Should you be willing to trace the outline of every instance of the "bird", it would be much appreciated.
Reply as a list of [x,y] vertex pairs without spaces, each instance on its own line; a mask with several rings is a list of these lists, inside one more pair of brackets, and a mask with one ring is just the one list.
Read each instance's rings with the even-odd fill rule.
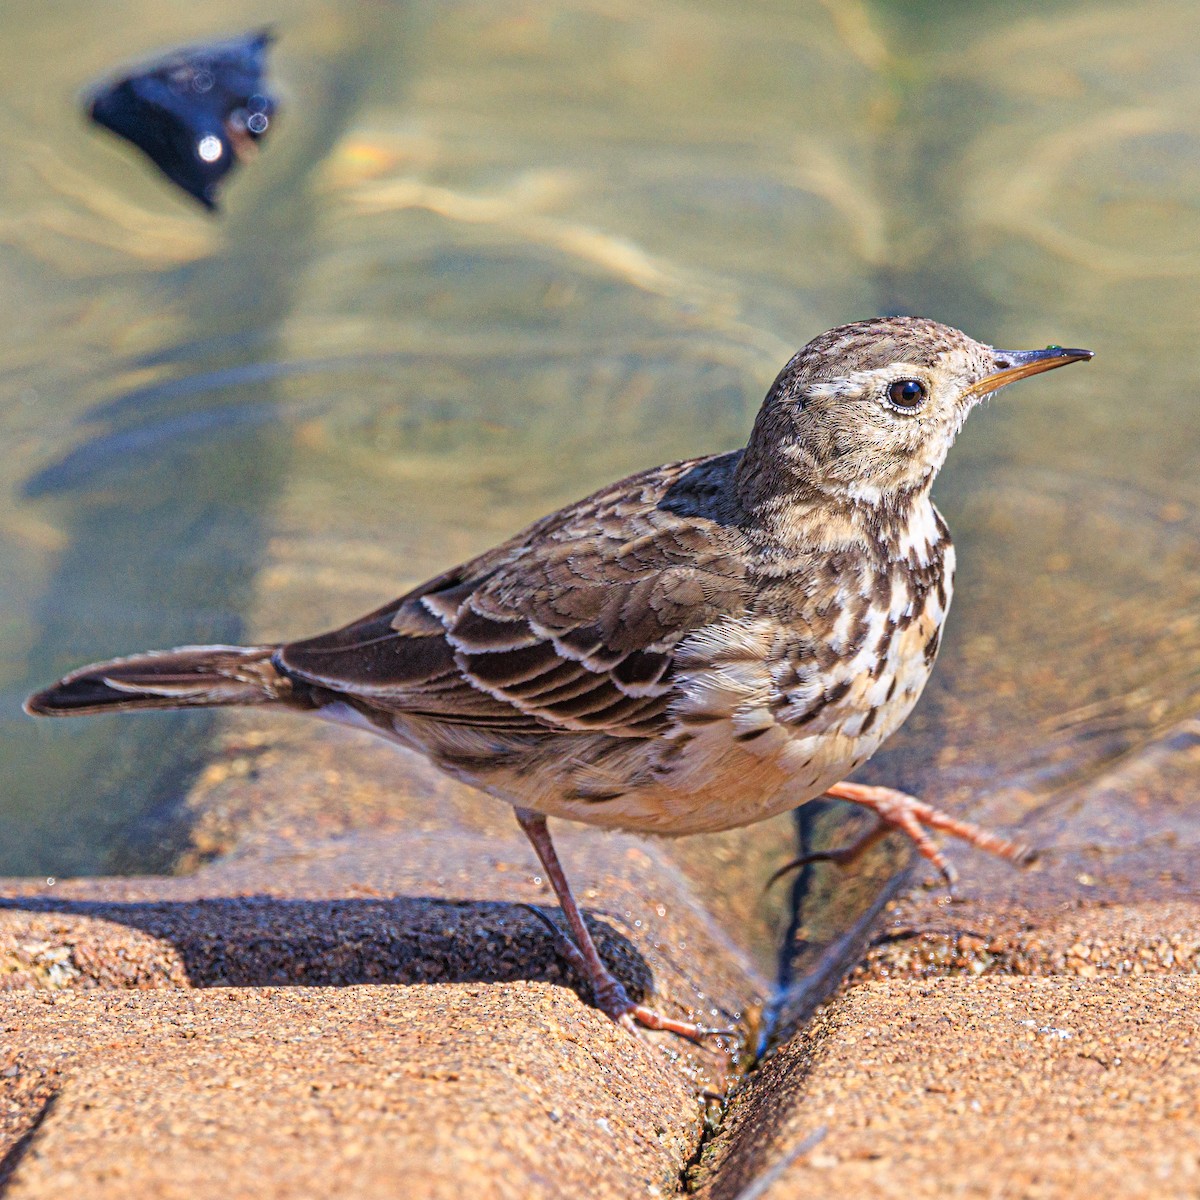
[[934,830],[1004,858],[1021,862],[1025,847],[898,790],[848,781],[908,716],[933,670],[952,594],[956,553],[946,524],[931,500],[931,487],[969,413],[984,399],[1019,379],[1093,357],[1083,349],[999,350],[929,318],[888,315],[842,325],[814,338],[791,358],[770,387],[744,448],[654,467],[602,488],[338,630],[282,644],[185,646],[86,665],[25,701],[30,715],[69,716],[110,711],[253,705],[295,710],[374,733],[424,756],[447,774],[511,805],[557,896],[570,936],[540,908],[564,955],[587,978],[595,1006],[628,1029],[663,1029],[694,1039],[712,1031],[636,1002],[599,955],[553,845],[547,817],[652,835],[678,836],[747,826],[823,796],[851,801],[876,813],[876,828],[855,846],[825,856],[848,862],[881,833],[898,828],[949,881],[951,872]]

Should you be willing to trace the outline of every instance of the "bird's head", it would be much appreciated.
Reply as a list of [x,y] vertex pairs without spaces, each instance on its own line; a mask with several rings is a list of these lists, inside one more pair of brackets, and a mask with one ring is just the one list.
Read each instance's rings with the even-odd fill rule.
[[984,398],[1018,379],[1092,357],[1092,351],[1054,346],[1032,351],[1003,351],[975,341],[957,329],[923,318],[889,317],[848,324],[819,335],[795,355],[780,373],[761,408],[747,454],[750,469],[782,474],[778,482],[787,488],[787,478],[828,495],[871,506],[928,489],[970,411]]

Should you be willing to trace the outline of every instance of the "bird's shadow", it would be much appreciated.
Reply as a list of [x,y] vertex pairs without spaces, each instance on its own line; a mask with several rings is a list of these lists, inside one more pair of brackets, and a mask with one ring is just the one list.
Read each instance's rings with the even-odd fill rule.
[[[192,987],[343,986],[366,984],[538,981],[565,983],[590,1001],[589,989],[560,954],[551,935],[533,913],[518,904],[425,897],[294,899],[260,895],[179,900],[114,901],[40,897],[0,898],[0,913],[16,911],[82,917],[135,929],[173,948],[177,957],[133,950],[98,925],[93,938],[81,929],[71,930],[72,965],[100,985],[142,987],[178,980],[179,967]],[[654,990],[651,970],[636,947],[609,923],[590,916],[588,922],[602,956],[638,1001]],[[562,928],[561,912],[549,910]]]

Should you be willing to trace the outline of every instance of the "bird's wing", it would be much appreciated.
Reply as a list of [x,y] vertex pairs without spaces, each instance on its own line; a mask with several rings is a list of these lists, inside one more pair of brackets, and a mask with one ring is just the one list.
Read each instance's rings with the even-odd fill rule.
[[687,634],[745,605],[747,546],[739,528],[722,514],[735,455],[659,467],[614,485],[539,522],[505,544],[437,578],[341,630],[280,648],[275,663],[292,676],[387,710],[451,722],[512,731],[596,731],[629,737],[650,736],[664,726],[673,691],[674,650]]

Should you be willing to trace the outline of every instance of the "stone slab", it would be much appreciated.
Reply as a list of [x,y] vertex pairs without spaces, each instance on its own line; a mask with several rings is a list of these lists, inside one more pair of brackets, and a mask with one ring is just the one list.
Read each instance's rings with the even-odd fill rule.
[[0,1071],[8,1149],[0,1175],[12,1200],[67,1196],[287,1200],[331,1196],[447,1198],[473,1194],[503,1197],[670,1195],[693,1143],[702,1105],[691,1084],[659,1050],[632,1037],[560,987],[524,982],[335,988],[220,988],[132,993],[111,991],[11,993],[5,997]]
[[876,981],[849,988],[761,1068],[736,1100],[722,1134],[708,1149],[703,1200],[782,1200],[846,1196],[922,1197],[1154,1198],[1195,1197],[1200,1184],[1200,978],[1179,975],[1159,978],[997,978]]

